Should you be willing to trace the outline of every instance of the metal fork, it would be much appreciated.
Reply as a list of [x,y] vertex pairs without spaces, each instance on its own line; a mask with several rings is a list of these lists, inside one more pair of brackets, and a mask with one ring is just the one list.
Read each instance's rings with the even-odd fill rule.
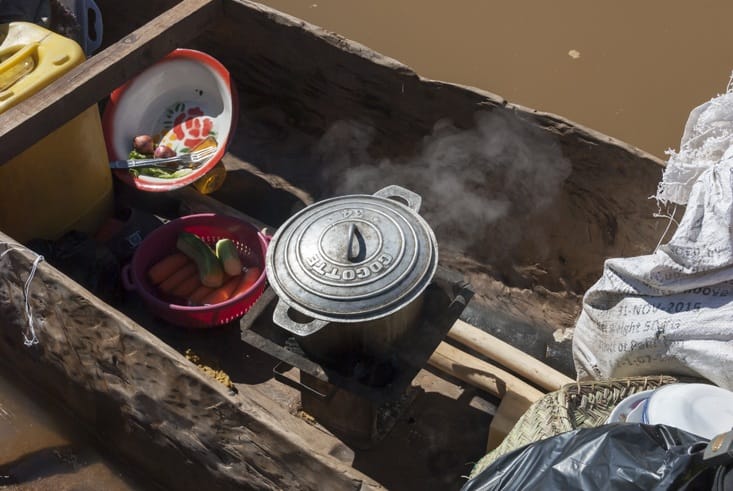
[[194,167],[213,155],[216,151],[218,147],[207,147],[200,150],[196,150],[192,152],[177,155],[172,157],[164,158],[138,159],[120,160],[110,161],[110,169],[125,169],[158,166],[166,166],[175,163],[177,168],[190,167]]

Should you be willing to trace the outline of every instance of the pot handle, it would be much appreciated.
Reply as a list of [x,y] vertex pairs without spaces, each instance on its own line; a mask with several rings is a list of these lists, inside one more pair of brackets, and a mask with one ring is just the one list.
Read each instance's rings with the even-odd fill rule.
[[421,206],[422,198],[421,196],[407,189],[397,185],[390,185],[374,193],[375,196],[391,199],[398,198],[400,199],[395,201],[405,202],[407,206],[418,214]]
[[307,323],[300,323],[295,321],[289,316],[288,311],[290,307],[279,298],[273,313],[273,322],[279,326],[299,336],[307,336],[316,332],[326,326],[330,322],[319,319],[314,319]]

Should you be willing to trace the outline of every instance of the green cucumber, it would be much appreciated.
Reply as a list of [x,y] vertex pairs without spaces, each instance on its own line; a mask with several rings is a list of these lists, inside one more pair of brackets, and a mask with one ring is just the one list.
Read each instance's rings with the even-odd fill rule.
[[189,257],[196,263],[202,285],[209,287],[218,288],[224,283],[224,273],[222,265],[212,249],[197,235],[187,232],[181,232],[178,237],[176,245],[177,249]]
[[231,239],[226,238],[218,240],[215,246],[215,253],[221,263],[226,274],[233,276],[238,275],[242,272],[243,266],[240,256],[235,244]]

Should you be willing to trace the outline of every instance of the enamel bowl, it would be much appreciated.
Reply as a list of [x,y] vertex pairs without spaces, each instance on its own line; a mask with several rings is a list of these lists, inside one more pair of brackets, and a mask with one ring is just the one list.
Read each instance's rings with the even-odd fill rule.
[[222,64],[209,55],[199,51],[187,49],[177,49],[113,92],[105,109],[102,122],[108,153],[110,160],[127,159],[132,148],[132,141],[136,135],[150,134],[155,141],[168,146],[178,153],[188,152],[209,135],[214,136],[218,143],[218,150],[209,160],[182,176],[171,179],[140,175],[136,176],[127,170],[115,170],[115,175],[123,181],[141,190],[158,192],[174,190],[195,182],[215,166],[224,155],[234,133],[238,114],[236,90],[228,72]]

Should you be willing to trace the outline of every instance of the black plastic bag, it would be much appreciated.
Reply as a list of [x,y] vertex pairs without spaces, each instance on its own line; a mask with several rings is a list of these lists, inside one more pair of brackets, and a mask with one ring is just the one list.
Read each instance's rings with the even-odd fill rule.
[[710,489],[715,469],[705,470],[702,465],[702,453],[708,441],[703,438],[673,427],[662,425],[649,425],[626,423],[619,423],[567,432],[520,448],[499,458],[463,486],[461,491],[528,490],[588,491],[593,490],[695,490]]

